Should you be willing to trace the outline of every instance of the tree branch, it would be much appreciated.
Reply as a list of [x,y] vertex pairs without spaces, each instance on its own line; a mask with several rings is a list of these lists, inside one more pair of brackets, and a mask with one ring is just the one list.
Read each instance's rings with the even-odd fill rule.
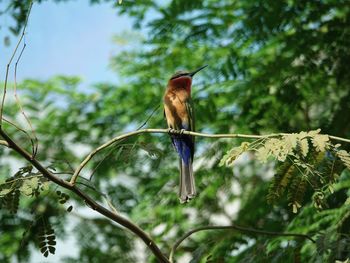
[[241,232],[246,232],[254,234],[260,234],[272,236],[289,236],[305,238],[315,243],[315,240],[310,237],[310,236],[303,234],[299,234],[280,232],[274,232],[261,230],[250,228],[234,225],[231,225],[227,226],[209,226],[199,227],[192,230],[186,233],[179,239],[176,242],[171,249],[169,257],[169,262],[173,263],[174,254],[178,246],[187,238],[193,234],[200,231],[209,230],[225,230],[223,229],[237,230]]
[[[88,154],[75,171],[70,181],[70,183],[74,185],[81,171],[86,165],[97,153],[106,148],[119,141],[139,134],[146,133],[157,133],[178,134],[184,134],[201,137],[212,138],[235,138],[256,139],[277,137],[290,134],[286,133],[280,133],[264,135],[257,135],[235,134],[208,134],[196,132],[187,131],[183,130],[155,129],[141,129],[143,130],[138,130],[123,134],[112,139],[103,144]],[[329,135],[330,139],[343,142],[350,143],[349,139]]]
[[9,147],[8,143],[4,140],[0,140],[0,145],[2,145],[8,147]]
[[160,263],[161,262],[168,263],[169,261],[165,255],[161,252],[159,248],[152,239],[149,235],[136,225],[127,219],[114,212],[107,209],[93,200],[93,199],[79,188],[71,183],[60,178],[56,176],[48,170],[39,162],[34,158],[26,151],[14,142],[0,127],[0,135],[5,139],[8,144],[8,147],[11,148],[31,163],[37,170],[41,172],[43,176],[62,187],[67,189],[73,192],[86,202],[86,204],[92,209],[96,211],[117,223],[123,226],[131,231],[144,241],[144,242],[153,253]]
[[24,41],[23,47],[21,51],[15,64],[14,75],[14,95],[15,99],[20,111],[30,128],[34,138],[33,140],[30,136],[30,138],[32,145],[32,154],[34,158],[36,154],[38,147],[38,141],[35,130],[34,129],[32,123],[27,115],[24,110],[18,95],[17,92],[17,72],[18,64],[20,60],[25,49],[26,45],[25,38]]
[[2,97],[0,109],[0,128],[2,124],[3,111],[6,95],[7,90],[7,86],[9,70],[11,64],[17,51],[19,46],[23,39],[25,34],[29,16],[30,14],[33,3],[33,1],[31,1],[29,5],[29,9],[27,15],[22,32],[20,37],[14,50],[8,63],[6,67],[6,73],[5,78],[3,95]]
[[[195,132],[164,129],[147,129],[139,130],[123,134],[112,139],[103,144],[91,152],[83,161],[75,171],[70,181],[69,182],[56,176],[44,167],[32,156],[12,140],[0,127],[0,134],[6,141],[0,141],[0,144],[4,145],[14,150],[31,163],[45,177],[57,184],[77,194],[89,207],[119,224],[125,227],[142,239],[160,262],[173,262],[174,254],[177,248],[183,241],[194,233],[205,230],[224,229],[231,229],[256,234],[260,234],[274,236],[290,236],[306,238],[313,242],[315,242],[310,236],[302,234],[287,233],[279,232],[273,232],[243,227],[235,225],[225,226],[209,226],[196,228],[188,232],[177,241],[172,248],[170,254],[170,261],[162,253],[159,248],[147,233],[127,219],[121,216],[114,211],[109,210],[96,202],[79,188],[75,184],[77,178],[80,172],[87,163],[92,159],[95,154],[109,146],[121,140],[143,133],[158,133],[181,134],[185,134],[202,137],[213,138],[235,138],[256,139],[276,137],[289,134],[283,133],[264,135],[227,134],[207,134]],[[329,139],[350,143],[350,140],[344,138],[333,136],[329,136]]]

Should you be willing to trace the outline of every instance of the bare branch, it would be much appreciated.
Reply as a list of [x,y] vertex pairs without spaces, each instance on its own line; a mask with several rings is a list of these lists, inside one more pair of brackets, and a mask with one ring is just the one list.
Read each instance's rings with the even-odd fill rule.
[[104,157],[103,155],[103,157],[99,162],[94,168],[89,177],[89,181],[91,181],[93,176],[99,167],[107,158],[111,156],[115,149],[114,146],[113,149],[112,147]]
[[187,238],[193,234],[200,231],[209,230],[223,230],[227,229],[240,231],[241,232],[245,232],[255,234],[259,234],[271,236],[286,236],[299,237],[307,239],[315,243],[315,240],[310,237],[310,236],[303,234],[288,233],[282,232],[274,232],[261,230],[250,228],[234,225],[231,225],[227,226],[209,226],[199,227],[192,230],[186,233],[178,240],[176,242],[171,249],[169,257],[169,261],[172,263],[173,262],[174,254],[178,246]]
[[35,157],[37,152],[38,146],[38,140],[36,134],[36,133],[29,118],[26,114],[23,108],[18,95],[17,94],[17,71],[18,65],[26,46],[25,39],[24,37],[24,42],[23,47],[21,51],[15,64],[14,73],[14,96],[17,104],[21,113],[25,119],[28,124],[33,135],[34,139],[30,138],[32,145],[32,156]]
[[[74,185],[81,171],[87,164],[97,153],[106,148],[112,145],[117,142],[136,135],[144,133],[158,133],[179,134],[184,134],[201,137],[212,138],[235,138],[256,139],[269,138],[273,137],[277,137],[285,135],[288,135],[288,133],[280,133],[264,135],[257,135],[235,134],[208,134],[196,132],[187,131],[183,130],[155,129],[144,129],[142,130],[138,130],[120,135],[108,141],[97,148],[87,155],[86,157],[75,171],[70,181],[70,183]],[[350,143],[349,139],[333,136],[329,136],[330,139],[345,142]]]
[[[107,158],[112,154],[115,149],[112,148],[99,162],[96,166],[91,173],[89,177],[89,180],[91,180],[94,174],[98,168],[106,159]],[[142,129],[147,123],[158,109],[160,108],[160,104],[156,106],[151,113],[147,118],[137,129],[138,130]]]
[[17,52],[19,46],[22,41],[26,31],[25,31],[27,26],[28,20],[31,10],[33,3],[33,1],[31,1],[29,7],[29,8],[24,26],[22,32],[22,33],[12,54],[12,55],[6,67],[6,73],[5,78],[3,95],[0,108],[0,128],[2,124],[2,121],[3,111],[6,95],[7,89],[7,85],[8,79],[9,69],[14,57]]
[[156,106],[148,117],[144,122],[144,123],[140,125],[137,129],[137,130],[141,130],[147,123],[158,109],[160,108],[160,104]]
[[329,135],[329,138],[333,140],[338,141],[349,143],[350,143],[350,139],[348,139],[340,137]]
[[9,120],[3,117],[2,119],[6,122],[14,127],[18,130],[24,133],[26,136],[31,142],[32,147],[34,148],[34,142],[28,133],[28,132],[23,129],[13,122],[12,122]]

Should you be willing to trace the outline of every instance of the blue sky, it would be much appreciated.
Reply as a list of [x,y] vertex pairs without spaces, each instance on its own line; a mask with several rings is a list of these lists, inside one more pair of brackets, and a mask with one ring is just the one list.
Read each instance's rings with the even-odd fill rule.
[[[33,6],[27,29],[26,40],[27,45],[18,68],[17,75],[18,81],[28,78],[44,80],[59,74],[80,76],[83,80],[84,85],[100,82],[114,82],[118,80],[116,74],[108,68],[110,57],[118,53],[123,47],[112,43],[112,36],[131,30],[132,22],[127,16],[118,16],[111,3],[104,3],[90,6],[87,0],[75,0],[56,4],[52,1],[47,1]],[[13,24],[11,17],[4,15],[0,17],[0,59],[0,82],[4,81],[6,66],[17,42],[18,37],[10,36],[11,43],[9,47],[4,46],[4,37],[9,34],[5,27]],[[75,236],[71,235],[65,240],[58,240],[56,255],[51,255],[47,258],[43,257],[37,249],[33,248],[33,255],[30,262],[60,262],[63,256],[77,256]],[[0,11],[9,2],[5,0],[0,2]],[[74,223],[70,223],[66,227],[73,232]],[[13,69],[9,76],[9,82],[13,81]],[[92,216],[98,215],[89,211],[85,215]]]
[[[57,3],[50,1],[44,2],[40,4],[35,4],[32,9],[27,30],[26,39],[27,46],[24,53],[18,68],[17,78],[20,80],[27,78],[31,78],[45,80],[57,74],[70,75],[76,75],[82,77],[85,84],[89,84],[99,82],[115,82],[117,79],[117,75],[108,68],[109,60],[112,55],[116,54],[121,47],[112,43],[112,36],[126,31],[130,31],[132,24],[130,18],[123,16],[119,16],[112,7],[112,3],[103,3],[91,6],[87,0],[80,0]],[[10,47],[5,47],[3,39],[9,33],[2,27],[0,31],[0,71],[2,81],[4,78],[6,65],[11,55],[16,43],[16,37],[11,37],[11,43]],[[0,16],[0,25],[11,25],[12,21],[10,16]],[[0,2],[2,10],[4,5],[8,1]],[[13,72],[10,79],[13,78]]]

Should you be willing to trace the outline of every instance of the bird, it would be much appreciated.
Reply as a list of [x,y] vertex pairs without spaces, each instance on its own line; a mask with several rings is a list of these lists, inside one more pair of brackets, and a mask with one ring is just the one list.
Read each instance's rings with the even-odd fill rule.
[[[168,82],[163,99],[164,103],[164,113],[170,133],[172,143],[179,156],[180,183],[178,195],[181,203],[187,203],[196,196],[195,180],[193,174],[193,166],[192,166],[195,148],[195,137],[181,133],[185,130],[188,131],[195,131],[195,126],[194,111],[191,96],[192,79],[195,74],[206,67],[208,66],[206,65],[190,72],[179,71],[172,75]],[[172,130],[181,130],[178,134],[171,133]]]

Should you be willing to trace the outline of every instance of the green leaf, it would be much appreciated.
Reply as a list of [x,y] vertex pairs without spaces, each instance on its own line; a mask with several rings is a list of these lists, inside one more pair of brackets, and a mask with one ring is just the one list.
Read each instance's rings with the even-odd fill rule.
[[321,152],[325,152],[328,147],[329,137],[328,135],[324,135],[316,134],[313,138],[312,136],[312,141],[313,145],[317,151]]
[[271,155],[270,150],[264,146],[259,148],[258,149],[256,155],[258,160],[263,163],[267,162],[268,159]]
[[20,188],[21,193],[28,196],[32,195],[35,189],[36,190],[38,187],[39,183],[39,179],[38,177],[34,177],[30,179],[24,179],[22,186]]
[[71,205],[67,208],[67,212],[71,212],[73,210],[73,206]]
[[249,145],[251,145],[247,142],[243,142],[240,146],[236,147],[233,148],[224,155],[220,161],[219,166],[224,166],[224,165],[228,166],[232,166],[234,163],[234,162],[241,154],[249,149]]
[[4,188],[6,189],[2,189],[0,192],[0,197],[2,197],[8,194],[14,190],[11,188]]

